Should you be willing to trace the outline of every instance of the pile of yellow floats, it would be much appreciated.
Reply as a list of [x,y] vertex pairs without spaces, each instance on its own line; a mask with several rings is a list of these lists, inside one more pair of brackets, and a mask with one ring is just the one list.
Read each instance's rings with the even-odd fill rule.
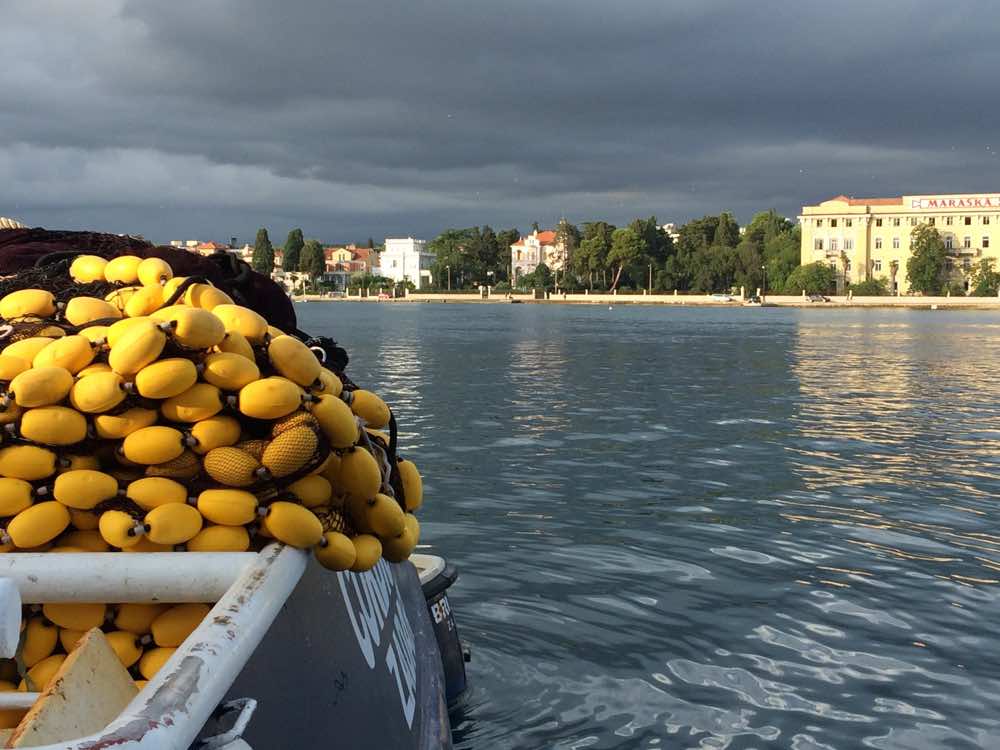
[[[422,482],[415,465],[398,457],[390,466],[389,409],[375,393],[345,385],[302,340],[271,327],[263,317],[210,284],[176,277],[161,258],[81,256],[68,269],[75,283],[109,282],[116,286],[105,298],[78,296],[60,302],[46,289],[21,289],[0,300],[0,553],[52,552],[246,551],[274,540],[313,551],[320,564],[331,570],[368,571],[382,556],[394,563],[408,558],[418,541],[420,527],[413,513],[422,505]],[[83,633],[100,626],[122,662],[138,680],[149,679],[209,612],[206,604],[72,604],[49,604],[26,613],[20,660],[0,661],[0,689],[42,690]],[[15,725],[22,711],[0,711],[0,728]]]

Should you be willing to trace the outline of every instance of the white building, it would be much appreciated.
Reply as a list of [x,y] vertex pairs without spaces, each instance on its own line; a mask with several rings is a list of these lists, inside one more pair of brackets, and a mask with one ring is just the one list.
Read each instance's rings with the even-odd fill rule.
[[540,263],[544,263],[551,271],[563,271],[568,259],[565,246],[557,237],[557,233],[552,230],[539,231],[535,230],[532,234],[521,238],[511,245],[511,275],[515,280],[526,274],[532,273]]
[[435,259],[435,254],[426,251],[426,241],[410,237],[403,239],[386,239],[384,249],[378,261],[383,275],[397,282],[407,280],[411,281],[418,290],[425,287],[431,283],[432,265]]

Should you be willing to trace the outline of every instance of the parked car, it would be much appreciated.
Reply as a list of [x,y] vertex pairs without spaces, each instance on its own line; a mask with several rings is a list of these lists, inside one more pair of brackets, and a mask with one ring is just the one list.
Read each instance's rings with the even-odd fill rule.
[[829,298],[821,294],[813,294],[808,296],[809,302],[830,302]]

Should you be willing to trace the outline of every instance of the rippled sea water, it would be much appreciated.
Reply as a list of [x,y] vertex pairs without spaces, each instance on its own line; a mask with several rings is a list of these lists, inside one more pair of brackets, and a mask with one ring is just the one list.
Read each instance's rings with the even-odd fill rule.
[[473,650],[468,701],[453,723],[459,748],[1000,748],[1000,314],[916,311],[729,309],[507,305],[311,304],[297,306],[303,328],[335,336],[353,355],[349,372],[390,400],[401,422],[401,444],[425,472],[424,542],[459,565],[461,576],[450,595],[462,635]]

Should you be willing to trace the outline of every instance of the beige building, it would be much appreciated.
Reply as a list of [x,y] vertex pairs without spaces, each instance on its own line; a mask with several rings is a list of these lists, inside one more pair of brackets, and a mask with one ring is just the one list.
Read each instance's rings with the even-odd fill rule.
[[893,198],[851,198],[841,195],[812,206],[804,206],[799,219],[801,230],[801,263],[826,262],[837,271],[838,285],[885,277],[899,294],[907,294],[906,262],[909,257],[911,230],[920,223],[927,223],[939,230],[949,254],[948,263],[952,278],[968,286],[970,270],[983,258],[1000,258],[1000,194],[907,195]]

